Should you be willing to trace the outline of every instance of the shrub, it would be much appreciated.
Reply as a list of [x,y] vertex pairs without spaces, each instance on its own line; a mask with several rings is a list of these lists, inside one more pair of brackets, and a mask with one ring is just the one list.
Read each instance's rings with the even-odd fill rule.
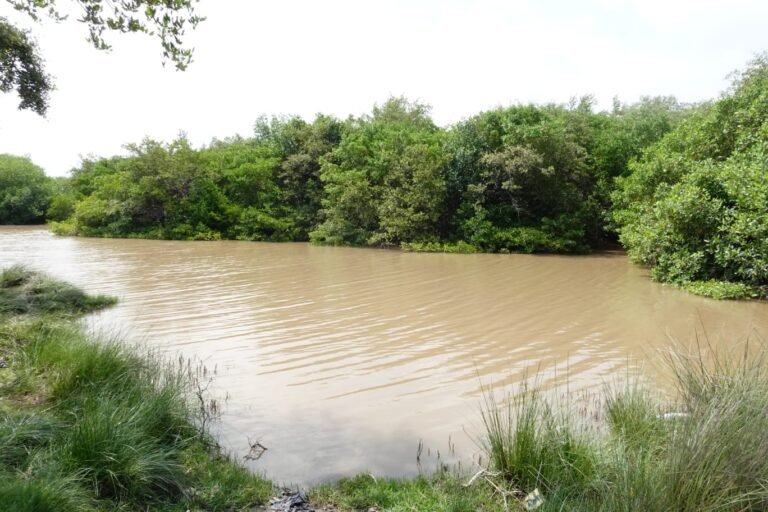
[[33,163],[27,158],[4,154],[0,154],[0,224],[25,224],[42,223],[47,209],[51,201],[52,189],[51,180],[44,173],[42,169]]
[[[768,284],[768,183],[765,179],[765,163],[768,158],[768,59],[763,55],[737,77],[730,92],[715,103],[702,109],[646,152],[640,160],[631,165],[632,174],[618,180],[618,189],[613,196],[616,207],[613,215],[623,243],[634,261],[652,267],[652,275],[657,280],[679,284],[685,288],[717,298],[741,298],[757,294],[756,290]],[[728,283],[714,286],[713,281]]]

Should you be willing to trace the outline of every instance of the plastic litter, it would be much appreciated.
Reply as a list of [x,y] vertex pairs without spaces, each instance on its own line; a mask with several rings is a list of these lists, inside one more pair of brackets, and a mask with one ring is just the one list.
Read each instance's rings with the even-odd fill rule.
[[689,413],[683,412],[668,412],[661,415],[660,414],[660,418],[667,420],[672,419],[689,417]]
[[524,498],[523,503],[526,510],[534,510],[540,507],[544,502],[544,500],[538,488],[536,488]]
[[310,507],[309,501],[306,494],[301,491],[295,492],[288,490],[283,490],[282,496],[273,498],[270,501],[270,510],[274,511],[289,512],[315,512],[314,508]]

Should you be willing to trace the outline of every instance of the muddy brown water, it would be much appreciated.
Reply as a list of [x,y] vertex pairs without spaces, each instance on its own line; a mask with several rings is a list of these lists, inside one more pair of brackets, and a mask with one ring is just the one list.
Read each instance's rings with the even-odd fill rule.
[[185,242],[54,237],[41,227],[0,227],[0,267],[20,262],[76,283],[89,291],[119,296],[119,305],[88,320],[92,328],[147,344],[169,354],[202,359],[207,367],[217,369],[216,394],[228,397],[219,429],[223,444],[240,456],[246,453],[248,439],[259,440],[269,451],[249,466],[282,483],[307,484],[364,471],[379,475],[410,475],[419,471],[415,456],[420,439],[425,443],[421,466],[429,469],[438,450],[444,460],[463,460],[465,465],[478,450],[471,438],[480,428],[481,383],[514,387],[532,367],[551,377],[555,370],[567,377],[570,388],[598,388],[618,376],[639,372],[661,380],[657,354],[675,339],[689,343],[697,329],[718,345],[768,333],[768,304],[756,302],[720,302],[698,297],[649,281],[646,270],[631,264],[622,252],[572,256],[410,254],[396,251],[242,242]]

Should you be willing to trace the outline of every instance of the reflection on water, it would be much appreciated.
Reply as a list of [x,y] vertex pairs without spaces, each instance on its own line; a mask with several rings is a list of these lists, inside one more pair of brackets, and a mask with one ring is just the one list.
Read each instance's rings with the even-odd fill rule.
[[241,455],[247,451],[247,438],[259,439],[270,451],[252,466],[279,481],[305,483],[362,471],[394,475],[414,473],[418,440],[444,453],[450,435],[458,453],[466,456],[477,449],[465,432],[478,426],[480,383],[500,385],[517,383],[530,367],[567,372],[571,388],[597,386],[628,368],[628,360],[654,361],[654,352],[674,338],[689,341],[695,328],[705,328],[710,339],[731,342],[757,332],[768,333],[768,303],[715,302],[650,282],[644,270],[630,264],[622,253],[604,253],[581,257],[509,255],[412,254],[392,251],[241,242],[191,242],[58,238],[39,228],[1,227],[0,232],[0,267],[21,261],[97,292],[118,295],[120,305],[91,319],[95,328],[116,331],[165,351],[202,358],[210,368],[218,367],[217,388],[230,396],[221,428],[224,444]]

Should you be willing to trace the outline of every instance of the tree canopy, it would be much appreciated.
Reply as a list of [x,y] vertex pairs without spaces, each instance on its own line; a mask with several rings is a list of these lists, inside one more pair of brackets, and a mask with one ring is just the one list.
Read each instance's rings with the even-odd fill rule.
[[56,195],[49,214],[59,232],[101,236],[133,236],[182,239],[309,240],[320,244],[402,247],[413,250],[560,252],[582,252],[614,240],[609,214],[614,177],[627,174],[628,161],[677,124],[679,106],[670,99],[645,99],[635,105],[617,105],[613,112],[595,112],[590,97],[565,105],[518,105],[484,112],[445,130],[432,122],[429,106],[396,97],[374,106],[370,113],[342,120],[320,114],[311,122],[294,117],[257,119],[252,137],[218,140],[203,148],[193,149],[184,137],[168,143],[150,140],[128,146],[130,156],[88,160],[74,171],[67,191]]
[[[111,49],[106,36],[107,31],[122,33],[137,32],[158,37],[162,48],[163,62],[170,61],[180,70],[185,69],[192,59],[192,49],[185,47],[182,39],[187,27],[195,27],[204,19],[195,14],[194,5],[198,0],[117,0],[109,2],[98,0],[76,0],[72,2],[82,9],[82,15],[76,20],[86,26],[89,40],[94,47],[101,50]],[[47,111],[50,92],[53,88],[52,78],[46,73],[36,43],[28,31],[22,30],[10,23],[6,17],[0,17],[0,91],[7,93],[16,90],[20,98],[19,109],[27,109],[43,116]],[[27,15],[35,21],[45,16],[60,22],[67,19],[60,9],[58,0],[6,0],[14,9]]]
[[713,104],[703,106],[692,116],[645,152],[641,158],[630,165],[630,174],[619,179],[614,198],[616,207],[613,213],[621,240],[635,261],[650,266],[656,279],[681,285],[710,295],[757,294],[768,285],[768,103],[768,57],[763,55],[735,77],[731,90]]
[[0,224],[25,224],[42,223],[50,203],[53,190],[49,179],[45,175],[42,169],[36,165],[28,158],[4,154],[0,154]]

